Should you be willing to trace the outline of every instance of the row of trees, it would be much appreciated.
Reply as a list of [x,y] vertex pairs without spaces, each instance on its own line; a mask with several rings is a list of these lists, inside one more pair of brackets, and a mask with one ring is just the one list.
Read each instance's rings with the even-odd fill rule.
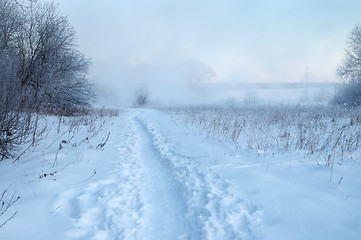
[[0,0],[0,135],[0,152],[1,160],[10,156],[15,147],[24,141],[31,132],[35,134],[37,122],[35,116],[48,113],[62,115],[72,115],[80,109],[88,106],[93,96],[91,86],[86,77],[90,62],[85,56],[76,49],[76,38],[75,33],[67,18],[61,15],[57,5],[53,3],[40,4],[30,1]]

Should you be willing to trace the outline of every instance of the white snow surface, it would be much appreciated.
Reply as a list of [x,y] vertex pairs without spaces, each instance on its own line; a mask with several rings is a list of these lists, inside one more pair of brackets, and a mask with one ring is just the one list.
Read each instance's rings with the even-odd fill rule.
[[[274,157],[234,149],[231,144],[215,142],[187,127],[179,120],[170,118],[167,113],[153,109],[125,109],[119,117],[99,119],[77,128],[76,134],[64,123],[58,132],[58,118],[47,117],[43,122],[50,130],[45,138],[13,165],[8,159],[0,163],[0,191],[7,189],[4,200],[8,202],[13,194],[21,197],[0,219],[0,224],[17,211],[16,216],[0,229],[0,239],[329,239],[361,239],[361,168],[358,155],[355,162],[335,167],[331,183],[329,181],[330,169],[320,164],[320,159],[309,159],[301,154],[287,154]],[[98,147],[106,138],[109,132],[109,139],[103,147]]]

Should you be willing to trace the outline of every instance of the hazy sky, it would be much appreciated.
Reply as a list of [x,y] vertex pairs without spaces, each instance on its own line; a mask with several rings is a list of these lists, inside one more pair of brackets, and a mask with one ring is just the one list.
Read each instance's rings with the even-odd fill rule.
[[303,79],[307,66],[313,81],[335,80],[335,69],[342,57],[347,36],[354,24],[361,21],[361,0],[240,0],[236,1],[218,0],[79,0],[58,0],[63,13],[68,15],[78,34],[80,49],[94,61],[129,67],[144,66],[163,66],[190,61],[200,61],[212,67],[220,81],[299,81]]
[[335,71],[342,58],[347,36],[356,22],[361,24],[361,0],[355,0],[191,0],[54,0],[59,3],[62,13],[68,16],[78,35],[79,49],[94,61],[90,78],[103,84],[112,90],[123,89],[123,93],[117,95],[124,96],[139,83],[152,86],[153,91],[161,91],[156,85],[162,86],[163,91],[158,94],[163,96],[167,94],[174,96],[182,93],[166,89],[179,89],[175,80],[180,72],[178,67],[190,62],[199,62],[212,68],[216,74],[216,81],[229,82],[295,82],[304,80],[307,68],[309,72],[309,81],[337,81]]

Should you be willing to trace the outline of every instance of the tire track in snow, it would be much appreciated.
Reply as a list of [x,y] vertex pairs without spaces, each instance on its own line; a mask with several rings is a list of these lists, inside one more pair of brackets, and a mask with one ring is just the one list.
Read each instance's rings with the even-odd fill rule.
[[182,197],[186,203],[186,207],[184,215],[188,223],[193,226],[193,231],[200,233],[199,237],[189,239],[254,239],[252,232],[252,228],[260,225],[257,208],[247,201],[241,200],[228,191],[228,184],[216,174],[211,172],[204,173],[199,170],[196,164],[189,158],[183,156],[179,156],[170,145],[169,141],[165,139],[160,130],[144,120],[137,119],[137,124],[141,126],[146,130],[154,149],[160,155],[164,162],[168,167],[168,171],[171,171],[173,177],[178,183],[178,189],[182,193]]

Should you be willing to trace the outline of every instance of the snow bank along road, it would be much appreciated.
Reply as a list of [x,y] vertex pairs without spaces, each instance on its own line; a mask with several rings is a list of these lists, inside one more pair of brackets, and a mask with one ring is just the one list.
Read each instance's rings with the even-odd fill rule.
[[217,175],[211,172],[203,172],[198,169],[196,162],[192,161],[192,156],[182,156],[177,153],[170,142],[164,137],[161,129],[157,127],[139,111],[130,111],[126,116],[125,129],[115,126],[117,133],[112,139],[113,146],[108,146],[108,149],[117,147],[118,157],[105,163],[113,166],[106,178],[90,183],[84,189],[70,189],[59,197],[56,206],[63,206],[57,211],[69,218],[74,223],[72,228],[66,232],[66,237],[77,239],[253,239],[252,225],[257,225],[257,208],[250,203],[234,196],[228,189],[228,184]]

